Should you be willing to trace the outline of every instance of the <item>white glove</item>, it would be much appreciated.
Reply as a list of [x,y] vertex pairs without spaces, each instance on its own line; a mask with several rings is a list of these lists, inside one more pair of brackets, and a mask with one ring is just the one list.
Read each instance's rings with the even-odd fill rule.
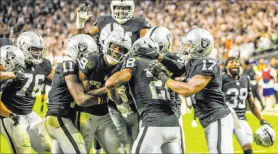
[[84,4],[80,5],[77,9],[77,13],[76,26],[77,29],[81,29],[84,28],[85,22],[93,15],[88,15],[88,11],[87,6],[84,5],[86,4]]
[[128,102],[124,102],[120,105],[117,105],[117,109],[122,113],[123,117],[125,117],[125,118],[133,113],[133,112],[130,107],[127,103]]

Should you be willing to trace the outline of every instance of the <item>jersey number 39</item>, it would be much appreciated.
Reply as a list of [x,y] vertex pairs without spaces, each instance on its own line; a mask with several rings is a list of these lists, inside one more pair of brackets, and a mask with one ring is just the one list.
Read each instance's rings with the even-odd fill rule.
[[227,91],[227,95],[231,95],[231,100],[232,101],[228,102],[231,107],[233,108],[237,108],[237,107],[241,109],[244,109],[246,106],[245,101],[247,97],[248,91],[247,93],[247,88],[242,88],[239,90],[235,88],[232,88]]

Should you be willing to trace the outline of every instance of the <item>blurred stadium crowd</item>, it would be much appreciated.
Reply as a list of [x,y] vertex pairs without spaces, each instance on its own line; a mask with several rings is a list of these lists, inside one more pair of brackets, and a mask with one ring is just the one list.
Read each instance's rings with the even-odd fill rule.
[[[148,1],[137,1],[135,15],[147,17],[152,25],[162,25],[170,29],[174,37],[174,49],[178,46],[181,36],[187,31],[194,26],[201,27],[210,31],[213,35],[215,39],[215,55],[219,55],[221,59],[225,51],[230,50],[230,55],[238,55],[239,52],[243,58],[248,58],[252,53],[271,48],[275,48],[278,41],[278,7],[277,1],[218,1],[214,2],[210,1],[200,1],[196,2],[192,1],[176,0],[169,1],[165,0],[152,0]],[[66,39],[75,33],[75,9],[83,2],[74,0],[49,0],[45,1],[33,0],[11,0],[9,1],[1,1],[1,14],[0,18],[4,24],[4,33],[10,32],[9,37],[14,38],[23,31],[34,29],[42,35],[47,43],[47,56],[59,56],[63,52]],[[86,26],[87,31],[91,27],[98,16],[110,13],[109,0],[103,1],[95,1],[92,5],[91,12],[93,16]]]
[[[239,56],[243,59],[248,59],[253,53],[259,53],[264,50],[273,49],[277,49],[278,45],[278,1],[221,1],[195,1],[173,0],[169,1],[165,0],[150,0],[148,1],[137,1],[136,5],[135,16],[143,16],[149,20],[152,25],[161,25],[170,29],[174,37],[174,42],[173,47],[175,52],[180,41],[181,36],[191,28],[197,26],[206,29],[211,32],[215,39],[215,48],[213,53],[214,57],[224,61],[225,53],[229,53],[229,56]],[[75,33],[75,21],[76,17],[75,8],[86,1],[66,0],[49,0],[45,1],[35,0],[11,0],[7,1],[1,1],[0,9],[1,31],[0,35],[15,39],[21,32],[29,30],[35,30],[43,36],[47,45],[46,52],[47,57],[55,63],[57,57],[60,57],[65,49],[64,45],[69,37]],[[255,73],[253,80],[256,81],[256,92],[258,87],[264,88],[263,84],[259,84],[263,77],[257,73],[262,73],[269,68],[275,70],[275,74],[271,74],[274,83],[277,83],[277,75],[278,69],[276,59],[272,59],[271,64],[266,60],[262,59],[258,61],[245,61],[244,73]],[[110,1],[106,0],[102,1],[97,0],[90,4],[92,7],[90,11],[93,16],[84,28],[88,31],[92,27],[96,17],[110,13]],[[272,86],[278,91],[278,86]]]

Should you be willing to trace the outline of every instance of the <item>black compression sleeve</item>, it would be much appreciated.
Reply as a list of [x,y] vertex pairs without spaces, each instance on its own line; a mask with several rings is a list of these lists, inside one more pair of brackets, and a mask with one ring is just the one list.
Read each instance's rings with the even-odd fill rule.
[[174,76],[178,77],[182,75],[182,73],[183,75],[185,71],[185,67],[180,63],[176,61],[165,56],[164,56],[163,60],[161,62],[169,71],[173,73]]

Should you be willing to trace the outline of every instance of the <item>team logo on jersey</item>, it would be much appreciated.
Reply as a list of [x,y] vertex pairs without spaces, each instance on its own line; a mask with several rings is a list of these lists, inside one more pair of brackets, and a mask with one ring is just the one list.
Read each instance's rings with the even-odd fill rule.
[[78,45],[78,50],[82,52],[86,51],[88,47],[86,43],[82,42],[81,41]]
[[204,38],[201,39],[201,44],[202,48],[207,48],[209,46],[210,42],[208,39]]

